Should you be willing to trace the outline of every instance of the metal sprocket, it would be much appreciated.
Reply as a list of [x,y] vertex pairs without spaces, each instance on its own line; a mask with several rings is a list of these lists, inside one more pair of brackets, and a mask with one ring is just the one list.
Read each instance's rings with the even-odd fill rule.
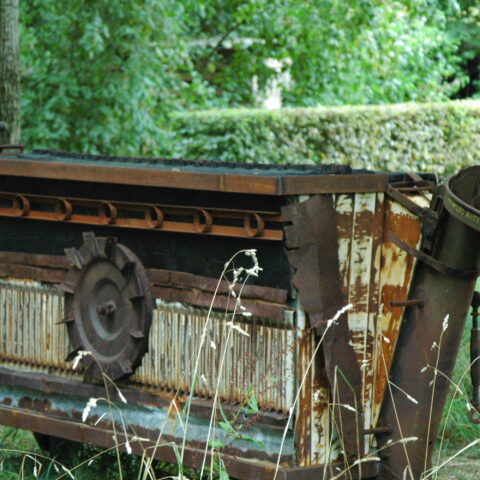
[[154,305],[149,281],[142,263],[132,251],[112,237],[96,237],[92,232],[83,233],[83,244],[78,250],[74,248],[64,250],[72,265],[62,286],[65,296],[65,323],[67,327],[69,340],[73,349],[67,358],[71,360],[82,350],[92,353],[82,357],[85,379],[102,379],[104,374],[114,380],[130,375],[139,366],[148,346],[148,337]]

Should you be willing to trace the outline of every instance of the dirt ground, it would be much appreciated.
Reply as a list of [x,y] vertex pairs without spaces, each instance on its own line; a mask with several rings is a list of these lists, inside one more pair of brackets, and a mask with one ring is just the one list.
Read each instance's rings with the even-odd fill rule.
[[438,475],[438,480],[476,480],[480,479],[480,459],[475,459],[461,458],[461,459],[453,461],[444,468]]

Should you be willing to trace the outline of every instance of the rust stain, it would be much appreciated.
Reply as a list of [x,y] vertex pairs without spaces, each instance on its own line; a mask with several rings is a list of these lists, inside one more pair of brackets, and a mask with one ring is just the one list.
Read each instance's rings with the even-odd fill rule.
[[[312,444],[312,397],[313,391],[312,386],[312,372],[310,371],[303,387],[300,392],[297,411],[295,426],[296,443],[298,464],[301,466],[311,465],[312,461],[311,442]],[[298,376],[301,380],[306,373],[306,369],[313,353],[312,346],[312,334],[308,329],[300,333],[298,340]]]
[[342,280],[342,292],[345,298],[348,298],[349,278],[349,273],[351,258],[351,236],[354,214],[354,195],[351,194],[336,195],[336,209],[338,240],[340,277]]
[[381,271],[381,303],[382,309],[377,338],[379,344],[375,367],[376,375],[375,381],[374,412],[374,421],[378,416],[385,389],[390,368],[403,314],[404,308],[391,306],[391,302],[407,299],[414,265],[414,258],[409,255],[391,242],[388,238],[389,231],[393,233],[399,238],[413,247],[418,247],[421,239],[421,227],[419,219],[397,203],[389,199],[386,203],[385,225],[382,252]]
[[[385,198],[384,194],[378,194],[373,223],[373,236],[371,262],[371,276],[370,289],[368,301],[369,305],[368,308],[369,312],[368,325],[369,332],[368,336],[369,362],[366,368],[367,397],[364,401],[369,404],[368,412],[365,416],[365,428],[367,429],[373,426],[373,405],[376,388],[376,379],[377,371],[375,365],[379,347],[378,342],[378,332],[379,308],[381,304],[380,294],[381,272],[381,260],[383,245],[383,237],[385,221]],[[365,450],[368,451],[368,443]]]

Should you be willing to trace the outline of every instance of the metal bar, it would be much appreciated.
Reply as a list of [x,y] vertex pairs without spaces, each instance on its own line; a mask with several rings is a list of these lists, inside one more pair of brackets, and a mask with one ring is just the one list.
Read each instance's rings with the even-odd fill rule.
[[286,176],[264,176],[191,172],[149,169],[126,167],[57,162],[45,162],[26,160],[22,158],[8,159],[0,158],[0,175],[4,175],[102,183],[111,183],[185,189],[268,195],[289,195],[327,193],[370,192],[385,192],[390,177],[386,174],[308,175]]
[[[52,281],[57,284],[56,276],[58,272],[68,270],[71,264],[66,256],[54,255],[32,254],[12,252],[0,252],[0,273],[2,266],[14,269],[18,267],[40,267],[37,269],[32,269],[32,276],[26,277],[42,281],[33,274],[42,269],[45,273],[38,274],[45,277],[47,281]],[[170,270],[158,269],[146,269],[149,279],[153,285],[160,286],[178,288],[193,288],[206,292],[214,293],[217,289],[218,279],[189,273]],[[264,300],[270,303],[285,304],[288,296],[288,291],[283,289],[253,285],[245,285],[242,289],[242,298]],[[218,286],[218,294],[229,294],[229,282],[222,280]],[[47,274],[52,269],[52,279],[48,279]],[[21,278],[21,275],[14,275],[10,275]]]
[[135,168],[129,167],[79,164],[58,162],[44,162],[34,161],[17,158],[13,160],[0,158],[0,175],[41,178],[102,183],[110,183],[183,189],[271,195],[281,195],[277,177],[189,172]]
[[[60,200],[67,200],[78,206],[97,207],[101,204],[110,201],[105,199],[94,199],[71,197],[63,197],[15,192],[0,192],[0,198],[8,200],[13,200],[18,196],[24,196],[41,203],[55,205]],[[196,210],[203,207],[198,206],[163,204],[148,204],[136,202],[132,202],[114,201],[115,205],[121,209],[144,212],[146,208],[153,206],[162,209],[162,212],[183,215],[191,215]],[[265,217],[267,221],[278,222],[282,222],[283,220],[278,212],[274,211],[226,209],[212,207],[208,207],[208,211],[214,215],[223,216],[229,218],[238,218],[242,219],[248,213],[257,214]]]
[[[223,280],[219,283],[218,279],[182,272],[156,269],[147,269],[147,274],[152,284],[159,286],[169,286],[187,288],[194,288],[206,292],[214,293],[217,290],[219,294],[228,294],[230,290],[228,281]],[[285,304],[287,300],[288,290],[252,285],[243,285],[242,292],[242,299],[249,298],[263,300],[273,303]]]
[[410,246],[405,242],[397,238],[394,234],[390,232],[389,237],[391,241],[411,255],[438,272],[449,276],[462,279],[476,279],[479,275],[479,271],[476,269],[466,269],[464,270],[446,265],[445,263],[422,251],[414,248]]
[[390,302],[390,306],[395,307],[403,307],[414,306],[423,307],[424,303],[424,301],[420,299],[407,299],[409,300],[397,301],[392,301]]
[[290,176],[282,178],[282,194],[287,195],[314,194],[353,193],[385,192],[389,181],[389,176],[386,174],[351,174],[347,175]]
[[34,267],[26,265],[14,264],[8,264],[0,263],[0,277],[13,277],[25,279],[30,279],[42,282],[55,283],[61,283],[65,277],[66,271],[62,269],[53,269],[42,267]]
[[[230,476],[239,480],[302,480],[316,480],[320,478],[328,479],[334,477],[339,480],[367,479],[377,476],[379,467],[378,462],[365,462],[356,467],[350,469],[342,474],[344,463],[336,462],[327,467],[320,466],[299,468],[291,468],[280,466],[275,476],[275,464],[245,459],[228,455],[221,455]],[[112,448],[115,444],[113,437],[113,431],[76,422],[4,407],[0,407],[0,423],[5,425],[29,430],[40,433],[57,436],[79,442],[87,442],[105,448]],[[173,447],[169,446],[155,447],[155,442],[151,440],[139,441],[130,436],[129,440],[134,454],[142,456],[144,452],[155,452],[154,458],[176,464],[177,460]],[[203,460],[204,450],[199,448],[185,447],[184,466],[192,468],[200,468]],[[117,431],[117,439],[121,451],[124,450],[125,435]]]
[[56,268],[66,270],[70,267],[70,263],[66,256],[60,255],[32,254],[28,253],[0,251],[0,263],[9,264],[17,264],[29,266],[39,267]]
[[[54,197],[20,193],[0,192],[0,197],[11,201],[11,206],[0,208],[0,216],[13,217],[36,220],[56,221],[92,225],[99,225],[186,233],[216,235],[230,237],[253,238],[267,240],[283,240],[282,219],[276,212],[259,212],[232,210],[224,210],[216,208],[191,207],[166,205],[156,205],[120,202],[111,202],[107,200],[89,200],[72,198]],[[243,226],[226,225],[217,222],[227,219],[243,219]],[[98,213],[94,215],[77,212],[78,207],[86,206],[98,209]],[[187,217],[186,221],[164,219],[165,214],[181,217]],[[144,217],[132,216],[127,213],[144,212]],[[38,209],[40,204],[51,206],[50,210]],[[278,224],[278,229],[269,228],[274,223]],[[117,215],[120,210],[128,215]],[[266,229],[264,223],[268,221]]]
[[[199,289],[186,289],[154,286],[152,290],[155,297],[167,301],[179,301],[202,307],[208,308],[213,302],[213,308],[231,311],[235,310],[236,300],[224,295],[218,295],[213,298],[211,292],[204,292]],[[285,312],[293,310],[285,305],[277,304],[264,301],[248,299],[242,299],[242,305],[247,309],[245,310],[254,316],[263,317],[280,322],[285,321]],[[291,325],[286,325],[288,329]]]
[[[105,386],[88,383],[84,382],[82,378],[77,379],[51,374],[34,373],[0,367],[0,383],[49,393],[57,393],[63,395],[73,395],[88,398],[100,398],[105,396]],[[150,388],[140,385],[131,384],[127,386],[121,386],[122,393],[127,400],[129,404],[145,405],[154,407],[167,408],[175,398],[182,409],[187,397],[180,398],[173,392]],[[261,411],[255,417],[255,424],[266,425],[273,428],[284,429],[288,417],[288,413]],[[192,415],[204,418],[210,418],[213,404],[212,400],[193,397],[191,407]],[[232,417],[238,413],[238,405],[229,404],[225,402],[222,407],[226,414]],[[108,385],[112,397],[118,394],[116,388]],[[246,423],[251,420],[239,417],[237,421]]]

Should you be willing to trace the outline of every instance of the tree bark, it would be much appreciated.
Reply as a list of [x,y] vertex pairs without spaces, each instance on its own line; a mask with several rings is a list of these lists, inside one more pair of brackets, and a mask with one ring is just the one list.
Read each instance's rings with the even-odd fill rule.
[[[20,139],[20,64],[18,23],[19,19],[19,0],[0,0],[0,121],[7,123],[9,130],[7,138],[9,143],[19,143]],[[0,143],[3,143],[3,132],[0,132]]]

